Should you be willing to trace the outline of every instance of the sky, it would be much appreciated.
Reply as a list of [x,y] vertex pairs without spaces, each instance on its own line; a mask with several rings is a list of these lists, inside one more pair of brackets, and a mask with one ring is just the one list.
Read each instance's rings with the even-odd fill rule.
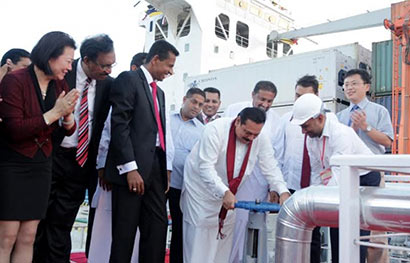
[[[75,0],[68,1],[54,0],[16,0],[10,1],[2,0],[0,6],[2,21],[0,47],[0,57],[10,48],[23,48],[30,51],[40,38],[47,32],[56,30],[63,31],[71,35],[79,46],[86,37],[102,33],[108,34],[113,40],[116,53],[117,64],[112,73],[114,77],[124,70],[128,70],[130,61],[133,55],[142,51],[144,46],[145,30],[138,25],[148,3],[137,0]],[[346,0],[342,1],[328,0],[315,0],[311,1],[297,0],[281,0],[280,4],[287,7],[291,12],[297,28],[304,27],[363,13],[389,7],[391,3],[399,1],[381,0]],[[390,39],[390,33],[382,27],[370,29],[353,31],[310,38],[320,45],[306,45],[306,50],[310,50],[357,42],[370,49],[371,43]],[[78,48],[75,56],[79,57]],[[141,3],[134,7],[137,2]]]

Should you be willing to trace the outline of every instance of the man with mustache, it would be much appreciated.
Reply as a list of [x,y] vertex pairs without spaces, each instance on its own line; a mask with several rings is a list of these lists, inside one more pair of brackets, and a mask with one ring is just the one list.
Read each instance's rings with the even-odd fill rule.
[[232,210],[237,199],[235,195],[254,169],[255,164],[259,165],[261,173],[269,183],[270,196],[275,198],[282,204],[290,195],[274,157],[274,153],[267,135],[261,131],[266,119],[265,112],[257,108],[249,107],[242,110],[236,118],[221,118],[206,125],[200,140],[193,148],[185,163],[183,187],[181,197],[181,206],[183,214],[183,240],[184,262],[206,263],[211,262],[228,262],[233,241],[234,217],[239,210]]
[[[46,218],[40,222],[35,245],[34,262],[48,262],[52,263],[69,262],[71,247],[71,240],[70,233],[80,206],[84,200],[86,189],[88,189],[89,198],[93,196],[97,183],[96,158],[99,143],[105,120],[108,114],[110,106],[109,101],[109,95],[112,79],[108,77],[115,63],[115,55],[113,42],[108,35],[103,34],[88,38],[83,42],[80,48],[81,58],[74,61],[72,65],[72,70],[65,77],[70,89],[77,89],[81,94],[75,105],[74,115],[77,128],[73,135],[65,136],[61,129],[54,132],[53,137],[53,169],[51,190]],[[90,212],[90,223],[94,214]],[[92,230],[92,225],[87,228]]]
[[[267,134],[270,141],[269,146],[272,147],[272,143],[276,135],[276,129],[280,121],[280,117],[277,113],[270,109],[277,94],[277,88],[271,81],[260,81],[256,84],[252,94],[252,101],[236,103],[229,106],[226,110],[224,116],[228,117],[236,117],[241,110],[246,107],[258,107],[266,113],[266,121],[263,127],[262,132]],[[244,183],[237,195],[238,200],[253,201],[257,199],[263,201],[267,199],[269,190],[268,183],[257,165],[255,169]],[[236,222],[234,234],[234,242],[230,258],[230,262],[238,262],[242,260],[245,235],[249,212],[246,210],[241,209],[236,212]]]
[[217,89],[213,87],[208,87],[203,90],[205,93],[205,100],[202,112],[197,116],[197,119],[201,121],[204,125],[212,121],[221,117],[221,116],[217,113],[221,104],[220,95],[220,91]]

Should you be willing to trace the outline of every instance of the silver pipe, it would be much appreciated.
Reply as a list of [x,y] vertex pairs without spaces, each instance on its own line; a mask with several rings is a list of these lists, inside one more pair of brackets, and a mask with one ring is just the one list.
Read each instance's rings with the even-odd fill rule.
[[[285,203],[278,214],[276,236],[275,263],[282,263],[288,262],[297,263],[306,263],[310,262],[310,246],[313,227],[319,226],[338,227],[339,203],[339,191],[338,187],[321,186],[311,186],[311,187],[295,192]],[[410,192],[405,190],[373,187],[360,187],[360,209],[361,229],[410,233]]]

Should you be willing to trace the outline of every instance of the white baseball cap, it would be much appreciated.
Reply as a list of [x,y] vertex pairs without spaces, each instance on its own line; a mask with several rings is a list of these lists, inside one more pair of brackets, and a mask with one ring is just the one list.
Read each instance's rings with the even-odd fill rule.
[[312,118],[317,118],[320,114],[325,112],[323,103],[321,99],[316,95],[309,93],[307,93],[298,98],[295,102],[293,108],[293,113],[291,123],[297,125],[302,125],[307,121]]

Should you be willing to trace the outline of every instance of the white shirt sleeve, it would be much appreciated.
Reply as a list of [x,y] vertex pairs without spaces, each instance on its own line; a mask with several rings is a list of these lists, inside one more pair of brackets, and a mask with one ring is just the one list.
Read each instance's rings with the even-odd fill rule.
[[221,151],[220,147],[223,142],[222,138],[220,138],[219,133],[216,126],[206,126],[205,130],[199,143],[198,162],[199,172],[199,176],[205,185],[205,187],[210,190],[215,197],[222,199],[225,193],[229,188],[223,183],[222,179],[218,176],[218,172],[216,169],[216,165],[220,151]]
[[286,124],[289,122],[283,118],[281,118],[278,124],[275,134],[272,139],[272,146],[274,150],[275,158],[277,161],[280,169],[284,168],[283,167],[284,161],[284,155],[286,147]]
[[132,162],[129,162],[125,164],[121,165],[117,165],[117,169],[119,170],[119,174],[121,175],[127,173],[131,171],[139,169],[138,168],[138,167],[135,161],[130,161]]
[[289,192],[288,190],[281,171],[276,160],[274,155],[274,151],[272,147],[268,137],[264,134],[260,133],[259,140],[260,148],[258,153],[258,163],[262,173],[266,178],[269,184],[270,191],[274,191],[280,194],[285,192]]
[[110,108],[106,121],[105,121],[98,150],[97,158],[96,163],[96,169],[101,169],[105,167],[106,160],[108,152],[108,150],[111,138],[111,113],[112,109]]

